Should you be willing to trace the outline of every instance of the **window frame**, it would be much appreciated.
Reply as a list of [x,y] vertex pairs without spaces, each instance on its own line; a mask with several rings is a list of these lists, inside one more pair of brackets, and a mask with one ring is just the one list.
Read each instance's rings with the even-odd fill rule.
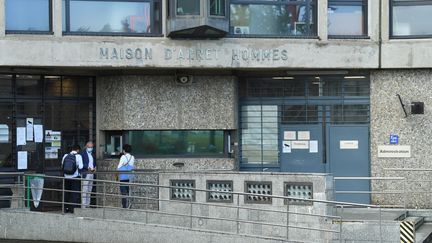
[[394,27],[393,24],[394,11],[393,10],[395,6],[417,6],[432,5],[432,2],[424,0],[410,1],[398,0],[400,1],[394,0],[390,0],[389,7],[389,35],[390,39],[417,39],[432,38],[432,33],[428,35],[394,35],[393,32]]
[[5,34],[28,34],[47,35],[52,35],[54,34],[53,29],[53,0],[45,0],[48,1],[48,13],[49,29],[48,31],[44,30],[33,30],[29,31],[23,30],[8,30],[6,27],[6,22],[7,16],[6,7],[5,10]]
[[[76,35],[81,36],[132,36],[159,37],[163,37],[162,31],[163,33],[162,26],[160,26],[161,33],[154,33],[158,28],[155,26],[154,21],[155,10],[154,5],[158,2],[160,6],[159,15],[161,19],[160,23],[162,24],[163,19],[162,18],[162,0],[103,0],[64,0],[65,22],[66,26],[62,29],[62,34],[65,36],[72,36]],[[80,31],[70,31],[70,2],[72,1],[77,2],[81,1],[106,2],[146,2],[150,3],[150,15],[151,33],[138,33],[116,32],[100,32],[90,31],[86,32]],[[63,19],[62,24],[63,26]]]
[[[178,4],[178,0],[175,0],[174,3],[175,8],[174,10],[174,14],[176,18],[189,17],[189,18],[192,17],[202,17],[203,15],[203,5],[201,0],[199,0],[199,5],[200,3],[199,10],[199,14],[195,15],[196,14],[178,14],[177,10]],[[168,10],[169,12],[169,9]]]
[[[318,32],[318,0],[308,0],[310,3],[305,3],[299,0],[295,1],[284,2],[280,1],[256,0],[229,0],[227,8],[227,15],[229,23],[229,31],[226,38],[269,38],[292,39],[319,39]],[[258,5],[305,5],[306,9],[307,19],[310,19],[310,11],[307,10],[312,10],[312,18],[314,23],[312,31],[313,33],[309,33],[309,35],[266,35],[248,34],[244,34],[238,35],[231,33],[231,4]],[[310,5],[311,9],[308,9],[309,7]]]
[[[328,38],[331,39],[369,39],[369,25],[368,27],[369,19],[369,7],[368,0],[328,0],[327,11],[330,6],[330,4],[338,4],[342,6],[361,6],[363,10],[363,34],[361,35],[332,35],[328,34]],[[328,17],[328,11],[327,13],[327,19]],[[328,27],[327,25],[327,29],[328,31]]]
[[208,16],[212,18],[220,18],[224,19],[228,17],[229,15],[229,6],[231,3],[231,1],[223,0],[222,0],[224,3],[224,14],[222,15],[215,15],[211,14],[211,0],[207,0],[207,4],[208,6],[207,8],[208,12]]

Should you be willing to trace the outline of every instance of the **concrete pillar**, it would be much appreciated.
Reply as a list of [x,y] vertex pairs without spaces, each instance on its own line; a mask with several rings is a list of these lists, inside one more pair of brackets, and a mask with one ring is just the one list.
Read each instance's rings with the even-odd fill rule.
[[166,36],[167,20],[168,22],[167,18],[167,14],[168,0],[163,0],[162,3],[161,10],[162,8],[162,14],[161,18],[162,16],[161,22],[162,20],[162,33],[165,37]]
[[0,37],[3,36],[5,36],[5,0],[0,0]]
[[318,35],[320,39],[324,41],[328,40],[328,14],[327,12],[328,0],[320,0],[322,1],[318,1],[318,7],[317,11],[318,15],[316,22],[317,24],[318,22]]
[[380,27],[381,27],[379,22],[380,14],[380,2],[376,0],[369,0],[368,3],[368,30],[368,35],[372,41],[378,41],[380,33],[379,34]]
[[[389,1],[385,0],[381,0],[381,38],[383,42],[385,42],[389,40],[390,30],[390,26],[389,24],[391,20],[390,21],[390,16]],[[371,0],[373,1],[375,0]]]
[[62,9],[62,0],[53,0],[52,3],[52,29],[55,37],[61,37],[62,35],[62,22],[63,24],[62,17],[63,12]]

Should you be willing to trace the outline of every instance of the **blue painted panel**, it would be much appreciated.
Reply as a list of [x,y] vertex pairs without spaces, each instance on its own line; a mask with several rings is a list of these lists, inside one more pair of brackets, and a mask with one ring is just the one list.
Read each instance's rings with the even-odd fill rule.
[[[342,125],[329,125],[328,130],[328,139],[329,149],[328,153],[329,163],[329,172],[333,174],[336,177],[370,177],[369,142],[369,126],[364,126],[360,125],[356,126]],[[359,192],[364,191],[370,191],[370,180],[338,180],[335,185],[336,191],[355,191]],[[370,194],[360,194],[336,194],[336,200],[339,201],[369,204],[371,199]],[[340,145],[340,141],[358,141],[358,149],[341,149]]]
[[[325,166],[323,158],[323,141],[322,124],[307,124],[305,125],[301,124],[295,125],[281,125],[281,134],[280,136],[281,140],[279,145],[281,154],[281,171],[286,172],[294,172],[317,173],[325,173]],[[283,153],[282,142],[284,139],[284,131],[295,131],[298,137],[298,131],[310,131],[310,141],[318,141],[318,153],[313,153],[308,149],[292,149],[290,153]]]

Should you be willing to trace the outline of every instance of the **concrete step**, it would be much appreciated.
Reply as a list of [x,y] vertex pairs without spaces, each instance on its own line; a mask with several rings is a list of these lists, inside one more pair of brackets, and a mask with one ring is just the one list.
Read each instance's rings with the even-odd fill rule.
[[404,221],[408,221],[414,223],[415,227],[416,230],[420,228],[423,225],[424,221],[424,217],[420,216],[410,216],[406,218],[405,217]]
[[419,243],[432,243],[432,223],[425,223],[417,230],[416,231],[416,242]]

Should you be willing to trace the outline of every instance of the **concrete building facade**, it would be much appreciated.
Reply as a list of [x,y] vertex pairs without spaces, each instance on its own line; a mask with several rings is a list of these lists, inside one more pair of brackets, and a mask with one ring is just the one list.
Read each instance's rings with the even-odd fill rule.
[[[22,30],[13,26],[12,1],[0,0],[0,87],[10,87],[10,93],[0,91],[0,101],[4,134],[0,168],[7,170],[33,170],[54,174],[59,168],[55,158],[73,144],[95,139],[100,170],[114,170],[121,144],[131,143],[137,156],[137,169],[154,169],[168,171],[200,171],[204,170],[306,172],[328,173],[339,177],[360,176],[367,177],[406,176],[413,179],[428,179],[431,173],[426,170],[414,171],[398,169],[429,169],[431,164],[429,114],[432,103],[430,93],[432,40],[426,31],[417,34],[415,28],[404,22],[405,12],[397,7],[410,1],[383,0],[347,1],[317,0],[292,1],[285,4],[261,1],[253,9],[253,1],[201,1],[198,10],[186,5],[180,10],[180,1],[134,1],[150,7],[146,27],[153,30],[142,32],[125,19],[131,31],[96,31],[80,28],[74,12],[85,2],[90,5],[98,1],[48,0],[49,28],[45,31]],[[254,30],[261,5],[279,15],[293,17],[290,11],[297,14],[295,21],[283,22],[290,31]],[[33,118],[36,124],[43,125],[44,137],[43,145],[34,144],[18,145],[18,128],[26,125],[27,118]],[[372,182],[350,182],[339,186],[336,182],[336,190],[391,190],[397,183]],[[336,197],[341,200],[390,204],[402,199],[398,196]],[[227,21],[228,28],[209,20],[206,7],[215,12],[212,4],[222,4],[219,21]],[[410,102],[423,102],[424,114],[411,115]],[[29,166],[19,167],[17,153],[28,150]],[[53,144],[46,136],[46,130],[60,133],[60,143]],[[431,205],[427,199],[417,196],[410,203],[417,206]],[[180,19],[186,9],[199,11],[194,18]],[[413,183],[408,188],[429,187],[427,182]],[[347,30],[340,25],[340,21],[357,25]],[[41,105],[33,110],[22,107],[35,102]],[[406,107],[407,118],[404,113],[397,93]],[[427,9],[431,6],[425,1],[419,8]],[[247,17],[237,13],[244,10],[248,6]],[[182,32],[182,28],[194,30],[193,34]],[[194,25],[197,16],[203,19],[199,25]],[[390,136],[397,137],[390,148]],[[37,94],[30,92],[35,87],[41,91]],[[34,85],[22,80],[37,80]],[[359,25],[360,32],[350,33]],[[66,129],[62,124],[72,120]],[[67,94],[72,88],[78,93]],[[269,22],[286,21],[281,18]],[[80,114],[70,119],[69,114]],[[77,84],[68,87],[68,82]]]

